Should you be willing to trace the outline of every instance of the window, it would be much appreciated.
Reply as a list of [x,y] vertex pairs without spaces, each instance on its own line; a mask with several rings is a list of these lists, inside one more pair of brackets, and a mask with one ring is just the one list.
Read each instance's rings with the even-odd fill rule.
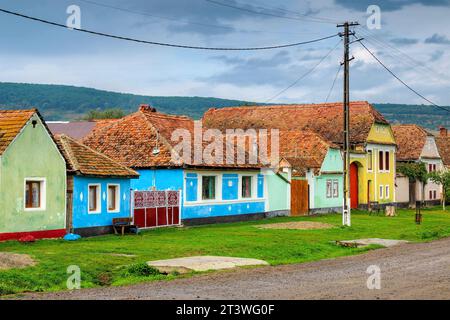
[[25,209],[45,209],[45,200],[44,196],[45,192],[45,180],[33,180],[25,180]]
[[384,189],[382,185],[380,185],[379,188],[379,198],[382,199],[383,197],[383,189]]
[[385,198],[388,199],[390,195],[390,192],[389,185],[386,185],[385,188]]
[[388,171],[390,170],[390,153],[391,152],[387,151],[385,153],[385,170]]
[[242,198],[251,198],[252,196],[252,176],[242,176],[242,190],[241,194]]
[[100,197],[100,185],[89,185],[88,188],[89,192],[88,201],[88,212],[91,213],[99,213],[101,204]]
[[326,180],[326,197],[328,198],[332,198],[332,180]]
[[433,170],[434,172],[438,170],[435,169],[437,168],[435,163],[434,165],[433,163]]
[[379,169],[380,171],[384,170],[383,159],[383,151],[379,151]]
[[118,212],[120,209],[120,186],[118,185],[108,185],[108,211],[113,212]]
[[431,189],[429,192],[429,199],[433,199],[433,193]]
[[373,154],[372,150],[368,150],[368,170],[371,170],[369,171],[373,170]]
[[333,180],[333,196],[334,198],[338,198],[339,196],[339,185],[338,180]]
[[216,176],[202,176],[202,199],[205,200],[212,200],[216,198]]
[[437,199],[437,192],[435,189],[433,192],[433,198],[436,199]]

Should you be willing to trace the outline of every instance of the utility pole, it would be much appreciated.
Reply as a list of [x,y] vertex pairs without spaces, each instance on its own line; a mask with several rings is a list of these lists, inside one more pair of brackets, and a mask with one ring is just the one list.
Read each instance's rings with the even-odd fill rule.
[[355,58],[349,58],[350,35],[354,35],[354,32],[350,32],[350,27],[360,25],[356,22],[344,22],[346,23],[336,25],[339,28],[344,28],[344,32],[339,33],[340,37],[344,37],[344,60],[342,63],[344,66],[344,82],[343,89],[344,93],[343,98],[343,116],[344,122],[343,124],[344,128],[343,132],[344,136],[343,145],[344,154],[343,159],[344,164],[343,169],[344,173],[343,186],[343,226],[351,226],[351,217],[350,194],[349,190],[350,184],[350,179],[349,175],[350,169],[350,141],[349,139],[350,121],[349,102],[350,104],[349,79],[349,62]]

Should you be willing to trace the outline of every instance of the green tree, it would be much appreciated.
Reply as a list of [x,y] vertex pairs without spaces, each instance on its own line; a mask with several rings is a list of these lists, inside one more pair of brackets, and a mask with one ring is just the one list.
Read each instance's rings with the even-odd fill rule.
[[433,172],[429,174],[429,176],[430,180],[438,184],[441,184],[443,188],[442,196],[443,210],[446,210],[445,203],[446,205],[447,196],[450,192],[450,173],[449,169],[444,171]]
[[83,120],[92,121],[90,120],[101,119],[117,119],[121,118],[125,116],[125,114],[123,110],[119,108],[109,108],[111,109],[101,110],[92,110],[88,111],[86,115],[82,117]]
[[427,184],[428,180],[428,174],[425,163],[421,162],[414,162],[412,163],[403,163],[398,165],[397,168],[397,172],[401,173],[407,177],[409,178],[410,182],[414,182],[418,181],[422,183],[421,198],[424,199],[424,193],[425,185]]

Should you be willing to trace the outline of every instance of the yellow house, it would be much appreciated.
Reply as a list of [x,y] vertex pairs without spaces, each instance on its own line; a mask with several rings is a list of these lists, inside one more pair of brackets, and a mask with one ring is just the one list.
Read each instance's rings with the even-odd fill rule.
[[[395,180],[396,146],[394,136],[389,122],[370,104],[366,101],[356,101],[350,103],[350,142],[351,148],[350,183],[351,208],[366,207],[372,202],[383,204],[393,203],[395,198]],[[207,110],[203,118],[203,123],[205,127],[223,130],[229,128],[252,129],[306,130],[310,130],[322,136],[325,140],[341,146],[343,145],[343,103],[326,103],[326,104],[254,106],[233,107]]]

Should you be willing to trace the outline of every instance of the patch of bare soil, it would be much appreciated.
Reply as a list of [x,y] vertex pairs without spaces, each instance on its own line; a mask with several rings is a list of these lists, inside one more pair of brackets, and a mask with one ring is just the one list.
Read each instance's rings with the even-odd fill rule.
[[0,252],[0,270],[4,270],[16,268],[23,268],[31,266],[34,266],[36,263],[29,255],[25,254],[20,254],[5,252]]
[[298,221],[296,222],[279,223],[267,224],[259,225],[256,227],[263,229],[281,229],[302,230],[326,229],[334,228],[333,227],[335,226],[330,224],[318,222]]

